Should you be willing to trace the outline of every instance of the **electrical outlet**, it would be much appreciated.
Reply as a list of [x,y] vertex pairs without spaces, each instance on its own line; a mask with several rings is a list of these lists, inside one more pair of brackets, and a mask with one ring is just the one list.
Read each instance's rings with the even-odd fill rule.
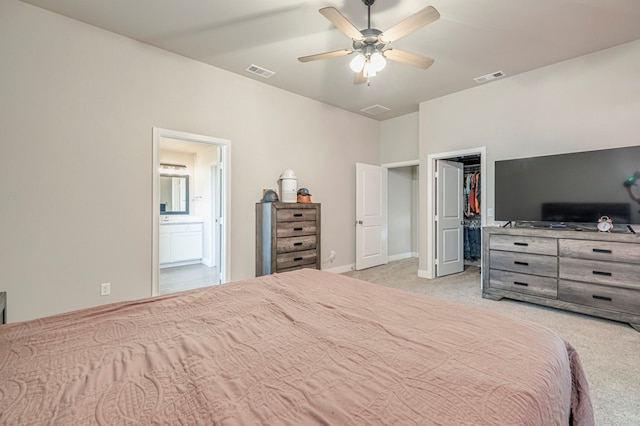
[[109,283],[102,283],[101,286],[101,296],[105,296],[110,294],[110,288],[111,284]]
[[336,254],[335,250],[333,250],[330,252],[329,261],[332,262],[333,262],[336,256]]

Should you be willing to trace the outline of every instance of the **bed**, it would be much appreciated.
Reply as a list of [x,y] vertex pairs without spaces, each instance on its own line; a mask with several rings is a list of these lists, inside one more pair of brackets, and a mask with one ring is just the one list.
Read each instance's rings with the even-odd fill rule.
[[110,304],[30,321],[0,326],[0,424],[122,425],[131,424],[286,425],[328,424],[337,425],[592,425],[594,421],[588,386],[577,353],[566,341],[548,329],[467,306],[450,303],[322,271],[306,269],[160,297]]

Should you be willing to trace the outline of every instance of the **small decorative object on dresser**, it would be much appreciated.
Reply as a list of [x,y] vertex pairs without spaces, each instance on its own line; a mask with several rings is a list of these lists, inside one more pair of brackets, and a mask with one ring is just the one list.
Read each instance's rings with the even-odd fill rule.
[[566,230],[548,230],[517,228],[498,228],[488,227],[483,229],[483,265],[482,269],[483,297],[495,300],[506,298],[539,304],[628,323],[640,332],[640,238],[633,234],[590,232],[578,232]]
[[258,202],[256,206],[256,276],[258,276],[304,268],[321,269],[320,233],[321,215],[320,203],[290,203],[274,202],[266,203]]
[[289,169],[283,171],[279,178],[280,186],[280,201],[287,203],[295,203],[297,196],[297,178],[293,170]]
[[597,226],[598,231],[603,232],[611,232],[613,228],[613,223],[611,219],[607,216],[602,216],[599,220]]

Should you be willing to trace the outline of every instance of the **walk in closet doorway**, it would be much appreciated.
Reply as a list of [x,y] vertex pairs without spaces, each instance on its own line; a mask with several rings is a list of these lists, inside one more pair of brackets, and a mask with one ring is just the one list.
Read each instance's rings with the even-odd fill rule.
[[486,183],[484,178],[485,162],[485,147],[468,150],[430,155],[428,159],[427,184],[428,191],[427,202],[427,227],[428,241],[427,248],[428,278],[433,278],[463,271],[468,266],[479,266],[481,262],[482,246],[481,229],[486,223],[485,193]]

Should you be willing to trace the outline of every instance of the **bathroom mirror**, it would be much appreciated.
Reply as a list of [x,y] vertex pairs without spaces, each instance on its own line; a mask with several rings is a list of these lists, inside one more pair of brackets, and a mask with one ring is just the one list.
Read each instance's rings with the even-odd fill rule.
[[180,175],[160,174],[160,215],[179,214],[189,214],[189,177],[184,175]]

